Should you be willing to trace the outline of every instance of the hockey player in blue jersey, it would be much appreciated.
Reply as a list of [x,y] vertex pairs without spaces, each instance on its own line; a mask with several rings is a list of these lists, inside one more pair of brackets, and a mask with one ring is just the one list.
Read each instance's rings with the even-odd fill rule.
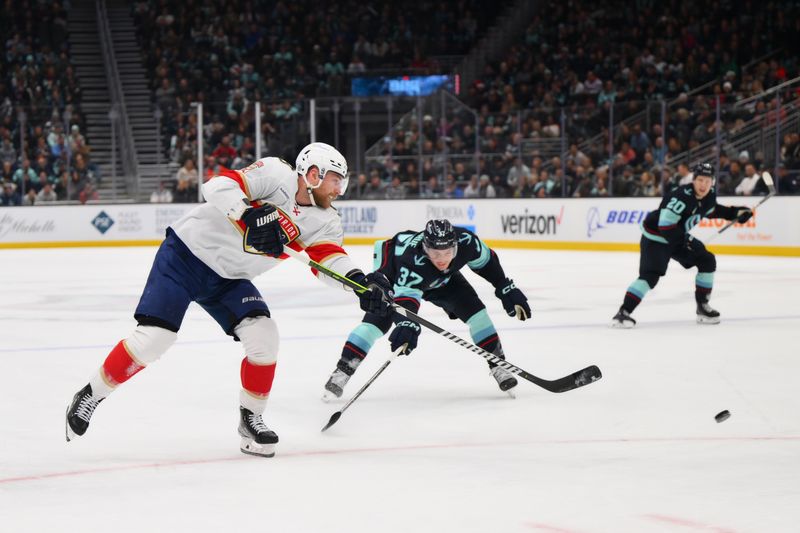
[[705,248],[702,242],[690,235],[689,231],[703,218],[721,218],[744,223],[752,217],[752,210],[742,206],[725,206],[717,204],[713,168],[708,162],[693,167],[694,178],[691,184],[675,187],[664,196],[658,209],[648,213],[641,225],[640,257],[639,276],[627,289],[622,306],[612,320],[612,327],[631,328],[637,323],[630,315],[648,292],[655,287],[660,277],[665,276],[670,259],[674,259],[687,269],[697,267],[698,271],[695,278],[696,317],[699,324],[716,324],[720,322],[720,313],[708,305],[716,267],[715,256]]
[[[405,231],[375,245],[374,270],[383,274],[394,284],[394,302],[416,313],[423,299],[445,310],[451,319],[460,319],[468,325],[473,343],[503,358],[503,352],[497,332],[482,302],[473,288],[459,270],[466,265],[494,286],[496,295],[509,315],[523,321],[531,317],[531,310],[526,297],[511,279],[507,278],[496,254],[471,231],[454,226],[446,219],[435,219],[428,222],[423,232]],[[392,351],[401,350],[406,355],[416,348],[421,329],[419,324],[400,315],[382,317],[368,312],[348,337],[335,370],[325,385],[325,400],[341,396],[345,385],[378,339],[388,332],[394,322],[395,326],[389,338]],[[503,368],[490,364],[490,371],[502,391],[509,391],[518,384],[516,378]]]

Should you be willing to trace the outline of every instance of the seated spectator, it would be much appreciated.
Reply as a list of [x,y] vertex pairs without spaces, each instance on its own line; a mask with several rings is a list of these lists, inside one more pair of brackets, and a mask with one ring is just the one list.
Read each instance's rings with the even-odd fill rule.
[[159,183],[159,187],[151,193],[150,200],[151,203],[173,203],[173,196],[171,191],[167,187],[166,182],[162,180]]
[[36,197],[36,204],[40,205],[57,202],[58,198],[54,189],[53,184],[49,182],[45,182],[42,188],[39,192]]
[[357,177],[355,183],[351,183],[348,187],[346,193],[347,199],[361,199],[368,186],[367,174],[361,173]]
[[639,181],[630,191],[630,196],[641,197],[651,197],[659,195],[659,191],[653,175],[647,171],[641,173]]
[[533,193],[534,197],[541,198],[548,197],[559,196],[560,192],[559,188],[561,184],[556,181],[555,176],[545,169],[540,172],[539,180],[534,187]]
[[0,205],[5,206],[17,206],[21,205],[21,198],[16,186],[13,182],[4,182],[3,185],[2,193],[0,193]]
[[448,174],[445,180],[445,185],[443,190],[442,197],[447,198],[464,198],[464,192],[462,188],[458,186],[457,182],[452,174]]
[[16,170],[13,165],[13,161],[3,161],[2,166],[2,170],[0,170],[0,179],[3,183],[10,182],[14,183],[14,177]]
[[101,173],[96,165],[87,160],[83,154],[77,153],[74,158],[73,170],[75,171],[84,179],[92,180],[96,184],[101,183],[102,179]]
[[468,185],[464,188],[464,192],[463,194],[464,198],[480,198],[480,189],[479,180],[477,175],[473,174],[470,179]]
[[26,158],[23,160],[21,165],[14,174],[13,180],[19,190],[31,188],[33,184],[38,182],[38,174],[31,168],[30,161]]
[[58,201],[65,201],[71,199],[71,195],[69,194],[71,185],[70,177],[68,173],[65,171],[60,174],[58,179],[55,184],[54,189],[56,193]]
[[32,206],[36,203],[37,197],[37,193],[35,189],[32,188],[27,190],[25,195],[22,198],[22,206]]
[[80,154],[85,157],[89,155],[89,148],[84,137],[80,132],[80,126],[74,123],[71,127],[71,132],[69,136],[69,147],[72,154]]
[[407,196],[407,192],[405,184],[402,183],[399,175],[395,174],[392,178],[390,185],[386,188],[386,199],[395,200],[405,199]]
[[370,180],[361,197],[362,199],[369,200],[373,200],[384,199],[386,196],[386,188],[378,171],[373,169],[370,176]]
[[433,199],[440,198],[442,194],[442,190],[439,184],[438,179],[436,175],[430,175],[424,184],[423,189],[420,196],[427,199]]
[[420,184],[417,176],[413,174],[410,178],[407,185],[407,198],[412,199],[416,198],[420,198],[421,190]]
[[690,172],[688,165],[684,163],[680,163],[678,166],[676,175],[673,179],[673,186],[691,184],[693,180],[693,173]]
[[88,179],[82,178],[80,174],[73,169],[69,174],[69,184],[68,188],[70,200],[76,200],[80,201],[82,192],[84,188],[88,183]]
[[527,181],[527,179],[531,174],[530,168],[523,163],[521,157],[518,156],[513,159],[513,164],[509,170],[506,181],[509,187],[512,189],[516,189],[521,180]]
[[187,182],[186,186],[197,188],[198,184],[198,174],[194,159],[189,158],[184,161],[183,166],[176,172],[176,185],[178,185],[182,182]]
[[0,160],[4,163],[8,162],[12,164],[16,162],[17,158],[17,153],[15,148],[10,138],[4,138],[0,146]]
[[495,189],[491,183],[490,177],[486,174],[482,174],[479,181],[478,196],[480,198],[496,198],[497,196]]
[[89,201],[95,201],[99,200],[99,194],[95,187],[94,183],[91,180],[87,180],[78,195],[78,199],[81,204],[85,204]]
[[761,175],[756,170],[755,166],[752,164],[747,164],[745,167],[745,175],[737,185],[734,191],[736,195],[740,195],[749,196],[753,195],[758,183],[761,182]]

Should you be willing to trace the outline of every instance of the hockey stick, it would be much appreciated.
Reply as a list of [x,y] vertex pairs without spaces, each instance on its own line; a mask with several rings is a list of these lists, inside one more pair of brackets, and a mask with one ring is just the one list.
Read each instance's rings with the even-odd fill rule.
[[[768,189],[768,194],[750,209],[755,211],[755,209],[764,203],[776,194],[776,190],[773,179],[768,171],[763,172],[761,177]],[[730,221],[715,234],[705,241],[707,243],[711,242],[737,222],[736,219]]]
[[[575,389],[591,383],[601,378],[602,374],[599,368],[593,365],[558,379],[554,380],[547,380],[531,374],[511,363],[449,332],[396,303],[391,303],[394,310],[403,316],[420,324],[430,330],[481,356],[487,361],[503,368],[515,375],[519,376],[550,392],[559,393]],[[308,258],[296,251],[288,247],[284,247],[284,252],[293,258],[352,288],[356,292],[360,294],[370,289]]]
[[401,352],[406,347],[403,344],[399,349],[392,353],[386,361],[352,398],[350,398],[342,408],[331,416],[327,424],[322,428],[321,432],[324,432],[337,422],[341,417],[344,412],[377,378]]

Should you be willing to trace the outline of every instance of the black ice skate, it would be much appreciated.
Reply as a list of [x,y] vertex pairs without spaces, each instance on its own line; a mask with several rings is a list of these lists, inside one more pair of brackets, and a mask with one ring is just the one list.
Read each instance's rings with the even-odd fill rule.
[[629,312],[622,307],[620,307],[619,311],[612,319],[611,326],[617,328],[623,328],[627,329],[631,328],[635,326],[636,322],[631,316]]
[[266,457],[273,457],[275,454],[275,444],[279,441],[278,436],[265,425],[260,414],[255,414],[251,411],[245,408],[240,406],[240,421],[238,431],[242,438],[240,448],[242,452],[247,454]]
[[706,302],[698,302],[697,307],[697,324],[720,324],[720,313],[714,309]]
[[68,442],[76,437],[84,435],[88,428],[90,420],[97,406],[102,400],[93,396],[91,386],[92,385],[88,384],[75,394],[71,403],[66,412],[66,441]]
[[331,375],[325,386],[325,392],[322,399],[327,402],[342,396],[344,387],[345,387],[351,376],[347,374],[342,370],[337,368]]
[[515,397],[512,389],[517,386],[518,382],[514,375],[507,370],[499,366],[495,366],[489,370],[497,382],[500,390],[506,392],[510,397]]

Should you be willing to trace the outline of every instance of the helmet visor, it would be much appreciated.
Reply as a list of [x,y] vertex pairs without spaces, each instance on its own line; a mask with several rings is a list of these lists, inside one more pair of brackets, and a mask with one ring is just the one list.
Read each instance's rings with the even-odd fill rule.
[[345,176],[344,177],[336,171],[330,170],[326,173],[323,179],[333,181],[333,186],[339,189],[339,195],[342,196],[346,193],[347,187],[349,183],[349,178]]

